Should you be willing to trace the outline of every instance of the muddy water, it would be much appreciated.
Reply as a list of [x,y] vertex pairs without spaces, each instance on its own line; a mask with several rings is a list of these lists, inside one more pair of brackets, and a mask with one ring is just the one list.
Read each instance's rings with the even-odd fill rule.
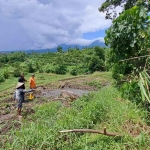
[[80,96],[85,95],[86,95],[90,92],[86,90],[77,89],[69,88],[64,88],[62,89],[58,89],[46,91],[47,90],[43,91],[42,90],[42,94],[45,98],[50,97],[55,97],[59,96],[62,90],[70,91]]

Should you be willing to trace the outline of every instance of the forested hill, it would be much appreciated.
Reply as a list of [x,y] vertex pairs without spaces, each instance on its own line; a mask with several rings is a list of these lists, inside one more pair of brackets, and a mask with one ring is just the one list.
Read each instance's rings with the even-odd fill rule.
[[52,52],[56,52],[58,47],[61,47],[63,51],[66,51],[71,48],[83,49],[87,47],[90,48],[91,47],[98,46],[102,47],[106,47],[105,43],[98,40],[95,41],[88,45],[87,46],[83,46],[79,44],[62,44],[57,47],[53,48],[42,49],[40,48],[41,49],[36,49],[22,50],[15,50],[11,51],[13,50],[5,51],[1,50],[0,53],[8,53],[16,51],[25,51],[26,53],[30,53],[34,51],[35,52],[39,53]]

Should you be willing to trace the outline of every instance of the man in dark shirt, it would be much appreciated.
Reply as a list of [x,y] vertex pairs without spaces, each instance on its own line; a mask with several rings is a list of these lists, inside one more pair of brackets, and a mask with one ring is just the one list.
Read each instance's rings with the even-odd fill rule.
[[[18,80],[18,82],[24,83],[26,82],[28,81],[24,78],[24,74],[21,74]],[[25,84],[23,84],[23,87],[21,88],[25,89]]]
[[[24,78],[24,74],[21,74],[18,80],[18,82],[23,83],[27,82],[28,81]],[[23,84],[22,87],[22,89],[25,89],[25,84]],[[24,97],[23,95],[23,99],[22,102],[25,102]],[[24,93],[23,92],[23,94],[24,94]]]

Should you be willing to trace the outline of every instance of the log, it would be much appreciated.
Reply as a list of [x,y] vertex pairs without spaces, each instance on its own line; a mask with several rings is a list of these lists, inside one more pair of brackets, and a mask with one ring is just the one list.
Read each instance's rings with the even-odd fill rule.
[[66,130],[58,131],[61,133],[74,132],[80,132],[93,133],[102,134],[108,136],[124,136],[120,133],[107,132],[106,129],[106,128],[104,128],[104,131],[95,130],[91,129],[78,129]]

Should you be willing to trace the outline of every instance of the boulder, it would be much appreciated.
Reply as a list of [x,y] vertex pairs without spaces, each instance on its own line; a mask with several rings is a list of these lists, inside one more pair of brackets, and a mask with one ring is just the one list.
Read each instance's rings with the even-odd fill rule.
[[78,97],[80,96],[75,93],[71,91],[63,90],[62,90],[60,94],[61,97],[66,98],[70,98],[72,100],[76,100],[74,99],[80,98]]

